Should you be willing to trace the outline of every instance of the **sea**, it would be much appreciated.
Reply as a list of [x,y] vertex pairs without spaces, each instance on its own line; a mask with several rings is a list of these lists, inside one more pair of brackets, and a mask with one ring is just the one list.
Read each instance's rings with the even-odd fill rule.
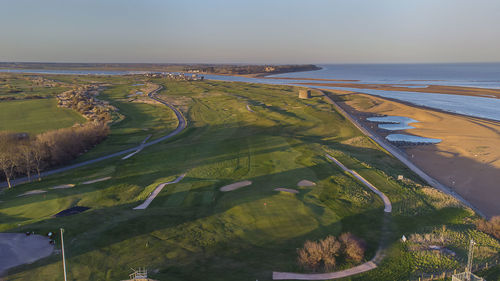
[[[276,79],[255,78],[219,75],[205,75],[206,79],[267,84],[294,85],[305,82],[302,78],[352,80],[359,84],[388,84],[400,87],[415,88],[424,88],[430,85],[457,86],[490,89],[500,89],[500,63],[449,63],[445,64],[329,64],[319,65],[321,70],[278,74],[269,76]],[[395,91],[325,86],[309,86],[320,88],[346,90],[399,100],[417,105],[470,116],[500,121],[500,99],[486,95],[478,96],[470,96],[447,94],[414,92],[408,91]],[[0,69],[0,72],[46,74],[100,75],[117,75],[140,74],[145,72],[137,71],[63,70],[17,69]],[[278,79],[280,78],[296,78],[294,79]],[[336,81],[328,81],[328,83],[336,83]],[[337,83],[346,83],[341,81]]]

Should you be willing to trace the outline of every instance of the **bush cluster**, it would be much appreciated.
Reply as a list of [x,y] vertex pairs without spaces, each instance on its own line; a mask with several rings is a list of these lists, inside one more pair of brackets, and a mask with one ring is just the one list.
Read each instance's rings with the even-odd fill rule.
[[497,239],[500,239],[500,216],[494,216],[488,221],[487,221],[483,219],[476,221],[476,225],[479,230],[491,235]]
[[342,260],[357,263],[363,260],[366,248],[365,242],[348,232],[342,234],[337,238],[331,235],[322,240],[316,241],[306,241],[303,248],[298,250],[298,264],[305,269],[315,271],[331,271],[337,266],[338,260]]

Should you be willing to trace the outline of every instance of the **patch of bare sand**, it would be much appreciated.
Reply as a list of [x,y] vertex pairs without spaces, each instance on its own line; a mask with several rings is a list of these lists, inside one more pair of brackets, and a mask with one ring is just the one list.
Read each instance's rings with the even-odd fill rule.
[[[434,145],[425,145],[402,147],[410,159],[425,172],[442,183],[450,187],[488,216],[500,215],[500,205],[497,200],[500,196],[500,151],[500,122],[493,121],[453,114],[418,107],[367,95],[343,95],[347,100],[342,106],[349,112],[357,116],[366,127],[376,128],[373,123],[362,121],[368,114],[378,114],[404,116],[420,121],[419,123],[412,123],[415,129],[404,131],[410,134],[425,137],[442,139],[441,143]],[[389,133],[378,129],[378,133],[383,135]]]
[[273,190],[277,191],[284,192],[295,194],[298,194],[299,192],[300,191],[293,189],[281,188],[277,188]]
[[220,188],[220,191],[225,192],[231,191],[247,186],[251,185],[252,183],[253,182],[247,180],[245,181],[238,182],[231,184],[227,185]]
[[85,184],[85,185],[99,182],[108,180],[112,178],[111,176],[107,176],[109,177],[105,177],[97,179],[86,181],[81,184]]
[[62,184],[64,185],[60,185],[49,188],[51,189],[64,189],[71,188],[75,186],[75,184]]
[[29,191],[19,195],[16,197],[26,196],[39,194],[48,192],[44,190],[31,190],[33,191]]
[[297,184],[297,186],[303,187],[314,186],[317,184],[311,181],[307,180],[304,179],[304,180],[299,181]]

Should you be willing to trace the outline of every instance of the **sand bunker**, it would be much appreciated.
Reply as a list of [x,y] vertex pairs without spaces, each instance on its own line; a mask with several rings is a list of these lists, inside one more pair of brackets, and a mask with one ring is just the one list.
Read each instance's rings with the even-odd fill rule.
[[293,189],[281,188],[278,188],[274,189],[275,191],[286,192],[294,194],[298,194],[299,192],[300,191]]
[[253,182],[247,180],[245,181],[238,182],[231,184],[227,185],[220,188],[220,191],[225,192],[231,191],[247,186],[251,185],[252,183]]
[[75,184],[62,184],[64,185],[60,185],[49,188],[51,189],[64,189],[71,188],[75,186]]
[[42,194],[40,193],[45,193],[48,191],[42,190],[31,190],[33,191],[29,191],[22,194],[18,195],[18,197],[31,195]]
[[317,184],[313,182],[308,180],[302,180],[298,182],[297,185],[297,186],[304,187],[310,186],[314,186]]
[[108,180],[112,178],[113,177],[108,176],[110,177],[105,177],[97,179],[86,181],[81,184],[90,184],[94,183]]

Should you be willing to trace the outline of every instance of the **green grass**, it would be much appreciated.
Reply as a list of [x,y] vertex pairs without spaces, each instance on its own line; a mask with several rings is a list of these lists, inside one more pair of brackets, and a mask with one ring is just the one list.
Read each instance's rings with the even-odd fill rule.
[[47,131],[71,126],[77,123],[83,123],[87,121],[79,114],[71,109],[61,108],[57,107],[57,103],[55,98],[51,98],[47,99],[20,100],[14,101],[0,101],[0,131],[23,132],[31,134],[36,134]]
[[[271,280],[271,271],[301,271],[296,264],[296,251],[307,239],[314,240],[350,231],[368,242],[367,259],[371,258],[378,247],[381,231],[383,204],[379,198],[324,157],[325,151],[329,151],[351,168],[359,172],[389,196],[397,208],[390,226],[390,253],[382,268],[352,279],[359,280],[407,280],[412,273],[415,262],[396,241],[402,235],[446,224],[458,224],[473,215],[466,210],[458,208],[437,209],[414,184],[403,184],[393,179],[400,174],[419,183],[418,178],[395,159],[383,152],[319,97],[299,101],[297,88],[211,81],[201,82],[180,82],[152,80],[165,86],[162,96],[182,109],[189,122],[189,127],[174,139],[149,147],[127,160],[112,159],[87,167],[49,177],[40,182],[22,185],[0,194],[0,231],[14,232],[32,230],[42,234],[64,226],[70,280],[120,280],[126,278],[130,267],[146,266],[152,271],[151,278],[162,280]],[[113,126],[110,138],[83,158],[93,156],[138,142],[148,133],[140,130],[146,125],[155,138],[174,127],[171,111],[164,107],[128,103],[124,98],[132,83],[123,78],[112,78],[113,85],[101,96],[116,105],[127,118]],[[55,256],[11,270],[7,280],[61,280],[60,256]],[[180,183],[167,186],[146,210],[134,210],[159,183],[171,180],[182,173],[188,173]],[[87,212],[69,217],[53,218],[53,214],[75,205],[92,207]],[[240,180],[252,180],[252,185],[230,192],[219,192],[220,187]],[[47,189],[48,193],[27,197],[16,196],[31,189]],[[88,185],[79,185],[82,181],[112,175],[111,180]],[[313,187],[296,187],[297,182],[303,179],[312,180],[318,184]],[[51,186],[69,183],[77,184],[73,189],[49,190]],[[279,187],[299,189],[299,194],[290,194],[273,191]],[[409,201],[423,202],[415,205],[403,204]],[[255,112],[251,113],[245,108],[248,103]]]

